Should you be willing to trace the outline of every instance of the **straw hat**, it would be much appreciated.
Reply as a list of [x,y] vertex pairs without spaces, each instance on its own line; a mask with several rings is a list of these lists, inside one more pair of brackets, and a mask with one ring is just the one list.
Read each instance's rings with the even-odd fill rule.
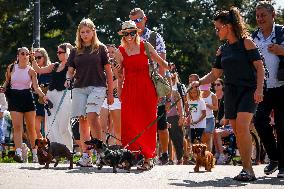
[[122,28],[118,33],[119,35],[123,35],[123,32],[127,31],[131,31],[136,30],[139,32],[142,30],[138,28],[137,27],[134,21],[130,20],[128,21],[126,21],[122,23]]

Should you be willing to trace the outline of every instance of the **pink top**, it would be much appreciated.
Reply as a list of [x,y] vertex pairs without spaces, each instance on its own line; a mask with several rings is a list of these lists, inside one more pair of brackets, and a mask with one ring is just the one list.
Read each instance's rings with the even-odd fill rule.
[[30,68],[30,66],[25,67],[27,68],[22,69],[18,67],[18,64],[15,64],[14,67],[14,71],[11,76],[11,88],[14,89],[20,90],[29,89],[31,88],[32,81],[30,76],[28,72],[29,72]]

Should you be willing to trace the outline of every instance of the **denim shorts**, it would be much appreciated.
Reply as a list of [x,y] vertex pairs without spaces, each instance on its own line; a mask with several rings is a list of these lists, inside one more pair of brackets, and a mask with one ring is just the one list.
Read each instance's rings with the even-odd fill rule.
[[94,112],[98,114],[99,115],[101,108],[105,98],[106,93],[106,89],[107,88],[103,87],[87,86],[89,87],[79,88],[74,88],[72,92],[72,105],[71,118],[76,117],[82,116],[86,116],[88,112],[89,113]]
[[107,104],[107,99],[106,97],[103,103],[102,108],[104,108],[110,110],[117,110],[121,109],[121,103],[118,98],[114,98],[114,103],[110,105]]
[[206,127],[204,132],[207,133],[213,133],[213,132],[215,128],[215,121],[214,117],[210,117],[212,118],[206,118]]

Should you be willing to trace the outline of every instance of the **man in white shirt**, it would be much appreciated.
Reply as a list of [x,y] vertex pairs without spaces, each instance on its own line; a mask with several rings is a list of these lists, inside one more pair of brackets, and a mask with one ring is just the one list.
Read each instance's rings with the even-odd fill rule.
[[[276,15],[274,7],[269,3],[265,1],[260,1],[256,7],[256,18],[259,28],[253,35],[253,39],[259,48],[264,58],[266,66],[269,72],[267,79],[267,88],[264,92],[264,97],[262,102],[258,106],[255,118],[255,126],[267,152],[270,162],[264,169],[264,173],[268,175],[279,169],[278,178],[284,178],[284,105],[284,81],[278,81],[277,74],[280,66],[282,67],[284,63],[284,57],[283,59],[279,56],[284,56],[284,39],[279,45],[276,39],[280,33],[276,32],[276,27],[274,20]],[[277,134],[277,141],[273,133],[273,127],[269,125],[270,119],[270,114],[273,109],[275,113],[275,126]],[[283,32],[280,37],[284,38],[284,32]],[[284,29],[284,27],[280,25],[280,29]]]

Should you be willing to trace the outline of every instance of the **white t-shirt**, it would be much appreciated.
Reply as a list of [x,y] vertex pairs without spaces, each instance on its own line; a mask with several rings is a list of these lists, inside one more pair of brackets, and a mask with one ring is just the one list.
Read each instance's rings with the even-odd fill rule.
[[[205,101],[201,98],[202,99],[191,101],[193,100],[189,100],[189,109],[191,113],[192,122],[196,122],[200,118],[202,114],[202,110],[206,110],[206,106]],[[206,128],[206,118],[203,119],[203,120],[198,123],[193,125],[191,123],[190,127],[193,128]]]

